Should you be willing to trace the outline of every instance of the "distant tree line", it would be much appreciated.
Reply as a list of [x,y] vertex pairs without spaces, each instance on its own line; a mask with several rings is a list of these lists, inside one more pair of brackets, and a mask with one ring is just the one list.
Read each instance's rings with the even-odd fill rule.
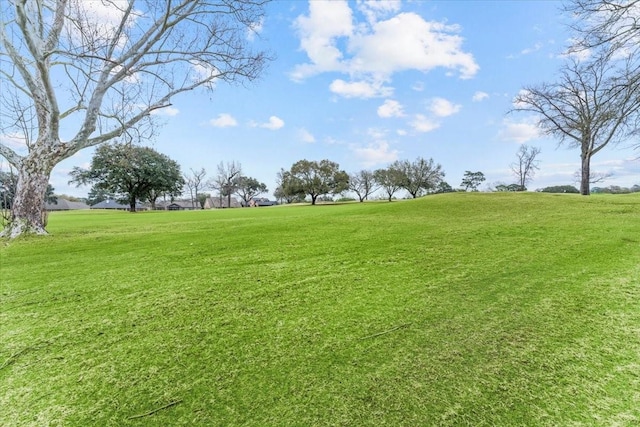
[[636,184],[631,187],[624,187],[613,185],[606,187],[593,187],[591,190],[592,193],[620,194],[639,193],[640,191],[640,184]]
[[314,205],[320,196],[339,194],[349,190],[356,194],[360,202],[366,200],[377,190],[382,189],[390,202],[397,191],[404,189],[414,198],[435,191],[445,175],[442,166],[429,159],[419,157],[412,162],[407,160],[399,160],[392,163],[386,168],[373,171],[363,170],[350,175],[341,169],[337,163],[327,160],[315,161],[301,160],[297,162],[288,170],[281,169],[277,177],[278,185],[274,194],[278,198],[288,202],[303,201],[308,195]]
[[[192,169],[187,173],[182,173],[177,162],[151,148],[125,143],[99,145],[88,169],[73,168],[70,182],[79,185],[91,185],[86,202],[92,205],[108,199],[128,203],[131,210],[135,212],[137,202],[148,202],[154,209],[158,198],[168,199],[172,202],[178,197],[186,195],[193,208],[204,208],[207,200],[213,196],[207,191],[216,191],[220,207],[231,207],[233,194],[241,199],[241,206],[249,206],[252,201],[268,191],[267,185],[255,178],[245,175],[239,162],[219,162],[215,176],[209,177],[205,168]],[[357,200],[362,203],[376,193],[388,201],[393,201],[399,191],[405,190],[407,197],[416,198],[424,195],[460,191],[479,191],[479,186],[487,179],[482,171],[465,171],[459,188],[454,188],[444,180],[445,173],[441,165],[430,158],[418,157],[414,160],[396,160],[384,168],[373,170],[363,170],[350,174],[341,169],[338,163],[326,159],[318,161],[299,160],[288,169],[282,168],[277,174],[274,195],[280,203],[304,202],[309,200],[313,206],[319,201],[333,201],[336,195],[341,195],[340,200]],[[541,149],[524,145],[517,150],[516,161],[509,166],[517,182],[510,184],[498,183],[491,191],[506,192],[526,191],[526,185],[533,177],[539,167],[537,157]],[[16,176],[10,172],[0,172],[0,181],[2,188],[2,209],[10,208]],[[631,188],[612,186],[605,188],[594,188],[594,192],[618,193],[637,192],[640,186],[636,185]],[[553,186],[537,190],[542,192],[579,193],[574,186]],[[49,185],[48,200],[54,200],[53,188]],[[358,198],[344,197],[349,192]]]

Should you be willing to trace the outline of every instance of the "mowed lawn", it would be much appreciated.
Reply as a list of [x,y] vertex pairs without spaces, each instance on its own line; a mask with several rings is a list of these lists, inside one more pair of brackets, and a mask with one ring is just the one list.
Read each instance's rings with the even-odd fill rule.
[[634,426],[640,424],[640,196],[634,195],[580,197],[572,195],[457,193],[406,201],[185,212],[111,213],[88,211],[50,214],[48,237],[1,242],[0,341],[0,426],[194,426]]

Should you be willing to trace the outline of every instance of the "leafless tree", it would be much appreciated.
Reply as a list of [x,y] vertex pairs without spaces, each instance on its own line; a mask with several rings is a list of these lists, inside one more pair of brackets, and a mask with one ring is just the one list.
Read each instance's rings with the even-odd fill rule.
[[367,199],[367,197],[377,190],[379,186],[374,177],[374,173],[370,171],[366,170],[362,170],[349,176],[349,190],[355,192],[358,197],[360,202],[362,202]]
[[538,125],[548,134],[559,138],[560,142],[580,149],[581,163],[580,193],[584,195],[590,194],[590,163],[593,156],[608,145],[613,145],[629,139],[637,133],[640,110],[640,73],[631,59],[624,61],[613,61],[606,55],[598,55],[586,61],[580,61],[574,57],[569,57],[561,69],[558,81],[525,88],[514,100],[514,111],[534,112],[539,118]]
[[571,27],[578,36],[571,49],[575,51],[604,48],[610,51],[624,51],[624,56],[640,53],[640,0],[572,0],[566,4],[565,9],[576,19]]
[[520,191],[525,191],[527,183],[535,176],[535,172],[539,169],[539,160],[536,159],[542,150],[538,147],[530,147],[522,144],[516,154],[516,161],[510,165],[511,170],[515,176],[519,185]]
[[201,168],[198,172],[193,169],[190,169],[191,173],[183,175],[184,180],[186,189],[188,190],[191,198],[192,207],[195,207],[199,200],[198,196],[200,191],[206,190],[210,187],[210,183],[205,180],[207,174],[205,169]]
[[[268,0],[201,1],[111,0],[93,1],[71,0],[7,0],[0,3],[0,74],[4,106],[1,110],[3,127],[0,131],[6,135],[14,133],[22,115],[33,118],[36,123],[36,132],[24,141],[24,150],[17,150],[7,144],[0,144],[0,155],[16,168],[18,175],[17,193],[12,209],[12,220],[3,234],[10,237],[30,233],[45,234],[42,220],[43,200],[50,174],[55,165],[81,150],[119,137],[142,138],[151,130],[147,125],[154,112],[169,106],[177,95],[198,88],[212,89],[219,82],[249,81],[259,77],[268,59],[264,52],[253,52],[247,35],[262,18],[264,5]],[[62,140],[61,129],[70,138]]]
[[229,163],[220,162],[217,169],[217,175],[215,179],[215,188],[219,191],[220,201],[223,197],[227,196],[227,207],[231,208],[231,195],[237,190],[239,178],[240,178],[242,173],[241,164],[234,161]]

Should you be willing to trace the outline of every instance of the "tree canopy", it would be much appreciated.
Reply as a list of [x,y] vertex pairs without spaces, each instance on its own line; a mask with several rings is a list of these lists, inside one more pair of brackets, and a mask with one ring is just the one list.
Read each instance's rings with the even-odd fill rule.
[[481,183],[485,181],[486,179],[483,173],[479,171],[473,172],[467,170],[464,174],[461,184],[462,188],[463,186],[467,192],[470,188],[471,191],[478,191],[478,187]]
[[148,147],[144,147],[128,144],[106,144],[99,146],[93,157],[89,169],[82,169],[76,166],[71,173],[72,181],[78,185],[93,184],[94,192],[102,191],[116,195],[118,199],[127,201],[131,211],[135,213],[137,201],[148,201],[154,206],[157,198],[161,195],[178,196],[185,184],[178,164],[167,156]]
[[268,191],[266,184],[259,182],[256,178],[244,176],[240,176],[237,182],[237,186],[235,192],[242,200],[244,204],[244,206],[248,206],[250,201],[255,197],[259,195]]
[[403,176],[402,187],[414,198],[419,196],[430,190],[434,190],[445,175],[440,164],[436,164],[431,157],[427,160],[421,157],[417,157],[413,162],[406,160],[396,162],[397,168],[401,171]]
[[291,168],[288,174],[283,177],[285,179],[284,186],[289,189],[291,194],[298,194],[303,193],[311,196],[311,202],[314,206],[319,195],[331,194],[337,194],[344,191],[348,188],[349,178],[347,173],[339,169],[339,164],[325,159],[320,161],[301,160],[295,163]]
[[391,201],[395,193],[401,188],[402,188],[405,181],[405,176],[401,168],[400,162],[395,161],[388,168],[377,169],[374,173],[374,178],[387,195],[388,201]]

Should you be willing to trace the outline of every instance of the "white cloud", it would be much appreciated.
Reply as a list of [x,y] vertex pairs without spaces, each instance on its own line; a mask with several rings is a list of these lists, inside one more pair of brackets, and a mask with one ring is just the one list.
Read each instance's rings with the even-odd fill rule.
[[447,100],[443,98],[433,98],[430,103],[429,110],[431,113],[438,117],[446,117],[450,116],[459,112],[462,107],[461,105],[454,104]]
[[378,107],[377,112],[378,116],[382,118],[400,117],[404,116],[403,107],[398,101],[387,99],[382,105]]
[[367,21],[372,24],[376,22],[379,19],[400,10],[401,6],[401,0],[358,0],[357,3],[358,9],[367,17]]
[[503,121],[502,129],[499,131],[498,136],[501,140],[508,141],[512,141],[521,144],[525,143],[531,140],[539,138],[541,136],[541,132],[535,121],[530,119],[522,122],[515,122],[508,120]]
[[408,70],[418,70],[424,72],[440,67],[457,72],[462,79],[474,77],[479,68],[472,55],[462,50],[463,38],[458,35],[460,27],[433,21],[427,21],[416,13],[398,13],[386,20],[378,19],[399,12],[400,2],[359,2],[358,6],[365,15],[368,22],[354,22],[353,12],[346,1],[318,1],[309,1],[309,14],[299,16],[294,23],[300,38],[300,47],[308,56],[309,62],[297,65],[291,73],[293,80],[300,80],[322,72],[343,72],[360,79],[389,81],[393,73]]
[[151,115],[165,116],[169,116],[172,117],[178,115],[180,111],[176,108],[172,106],[168,106],[160,109],[156,109],[151,112]]
[[381,82],[369,82],[363,81],[349,82],[339,79],[335,79],[330,85],[330,91],[345,98],[362,98],[366,99],[369,98],[390,96],[393,92],[393,88],[389,87],[383,86]]
[[485,99],[489,98],[489,94],[485,92],[480,91],[476,91],[478,92],[475,92],[472,98],[472,101],[475,102],[480,102],[484,100]]
[[329,71],[344,70],[341,61],[343,57],[341,50],[336,46],[336,38],[350,36],[353,30],[352,17],[352,12],[346,1],[309,1],[309,16],[300,15],[293,24],[300,36],[300,45],[310,59],[311,63],[298,65],[294,70],[291,75],[294,80],[300,80],[314,74]]
[[423,133],[429,132],[439,128],[440,124],[437,122],[421,114],[417,114],[414,118],[409,124],[415,131]]
[[352,146],[351,149],[359,161],[366,167],[371,167],[375,165],[394,161],[398,159],[398,150],[391,150],[388,143],[384,141],[379,141],[370,144],[364,147]]
[[401,13],[388,20],[377,22],[372,28],[370,32],[358,34],[351,38],[349,47],[355,54],[350,63],[350,70],[358,72],[389,76],[393,73],[406,70],[417,70],[426,72],[439,67],[458,70],[461,78],[472,78],[479,68],[475,62],[472,55],[461,50],[462,38],[454,33],[459,31],[459,27],[426,20],[414,13]]
[[316,142],[316,138],[307,130],[301,127],[298,131],[298,136],[301,141],[307,143],[314,143]]
[[276,116],[270,116],[269,121],[265,123],[258,123],[253,121],[248,124],[252,127],[259,127],[271,130],[277,130],[282,128],[285,124],[283,120]]
[[520,54],[525,55],[538,51],[543,47],[542,43],[538,42],[539,43],[535,43],[534,46],[527,48],[523,49],[520,53]]
[[209,123],[211,126],[223,128],[226,127],[234,127],[238,124],[236,120],[232,115],[225,113],[220,113],[216,119],[211,119]]

